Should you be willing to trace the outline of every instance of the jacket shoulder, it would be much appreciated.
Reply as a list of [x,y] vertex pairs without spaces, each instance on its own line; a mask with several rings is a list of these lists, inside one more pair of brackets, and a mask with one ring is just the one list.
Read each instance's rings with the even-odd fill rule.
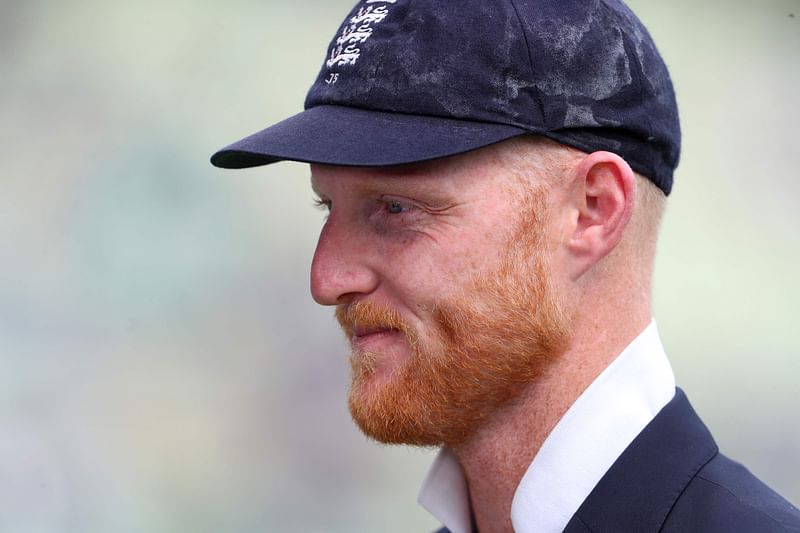
[[664,532],[702,531],[707,532],[726,532],[800,533],[800,510],[779,495],[758,479],[743,466],[721,454],[717,455],[703,467],[687,486],[675,504],[664,525]]

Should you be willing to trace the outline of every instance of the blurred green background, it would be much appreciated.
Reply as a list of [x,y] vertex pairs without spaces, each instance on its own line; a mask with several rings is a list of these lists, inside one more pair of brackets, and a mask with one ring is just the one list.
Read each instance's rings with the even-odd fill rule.
[[[328,309],[317,308],[308,295],[308,267],[323,216],[313,208],[306,166],[290,163],[239,172],[215,170],[207,162],[212,151],[301,109],[304,95],[351,0],[189,2],[185,1],[0,0],[0,400],[0,532],[26,532],[429,531],[437,525],[414,501],[432,453],[373,445],[350,423],[345,403],[348,376],[344,344]],[[657,268],[656,317],[677,377],[727,453],[740,460],[795,502],[800,502],[799,337],[796,328],[800,298],[799,172],[800,4],[797,0],[636,2],[630,4],[650,28],[674,76],[686,142],[666,220]]]

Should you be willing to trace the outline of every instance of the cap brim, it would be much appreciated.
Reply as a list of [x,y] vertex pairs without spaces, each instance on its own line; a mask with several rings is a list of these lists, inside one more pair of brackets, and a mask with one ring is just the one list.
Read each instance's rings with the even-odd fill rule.
[[210,160],[213,165],[224,168],[245,168],[263,165],[283,160],[347,166],[389,166],[419,162],[459,154],[531,132],[516,126],[427,116],[421,116],[328,105],[311,108],[228,146],[214,154]]

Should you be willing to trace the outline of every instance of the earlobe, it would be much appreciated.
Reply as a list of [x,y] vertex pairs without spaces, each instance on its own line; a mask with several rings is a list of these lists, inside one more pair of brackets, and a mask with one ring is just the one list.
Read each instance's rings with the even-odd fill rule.
[[618,245],[631,218],[635,199],[635,178],[632,169],[621,157],[609,152],[594,152],[581,160],[574,169],[574,199],[577,214],[568,243],[573,279],[579,278],[613,250]]

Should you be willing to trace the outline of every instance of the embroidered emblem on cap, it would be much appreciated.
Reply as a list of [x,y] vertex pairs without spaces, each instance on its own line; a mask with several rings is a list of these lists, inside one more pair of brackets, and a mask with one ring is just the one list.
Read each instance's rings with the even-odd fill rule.
[[[390,8],[387,4],[395,4],[398,0],[365,0],[365,6],[360,8],[358,12],[345,23],[339,36],[335,41],[332,47],[329,58],[325,63],[329,69],[338,66],[354,66],[362,53],[359,46],[365,43],[372,35],[374,30],[373,25],[381,23],[390,12]],[[331,85],[339,80],[339,72],[331,72],[325,82]],[[380,5],[368,5],[370,4],[382,4]]]

